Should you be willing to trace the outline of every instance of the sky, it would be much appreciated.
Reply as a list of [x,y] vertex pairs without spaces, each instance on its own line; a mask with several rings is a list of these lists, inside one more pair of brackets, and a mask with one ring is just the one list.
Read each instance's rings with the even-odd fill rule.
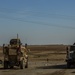
[[75,41],[75,0],[0,0],[0,45],[5,44],[3,43],[8,44],[10,40],[10,39],[15,38],[16,38],[16,37],[18,33],[19,37],[21,40],[23,44],[28,43],[30,45],[37,45],[54,44],[64,44],[68,45],[69,44],[73,44]]

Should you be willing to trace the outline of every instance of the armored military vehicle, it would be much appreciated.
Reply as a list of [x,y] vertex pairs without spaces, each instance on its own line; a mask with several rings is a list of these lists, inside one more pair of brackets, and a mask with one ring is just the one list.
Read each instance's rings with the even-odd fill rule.
[[7,45],[3,44],[3,48],[4,60],[4,67],[5,69],[10,68],[14,68],[12,67],[17,66],[21,68],[19,69],[28,68],[28,61],[27,48],[26,49],[27,45],[27,43],[25,47],[23,47],[21,42],[20,39],[16,38],[18,39],[11,39],[9,45]]
[[66,56],[67,68],[69,68],[73,65],[74,67],[75,63],[75,45],[70,45],[72,46],[68,46],[67,49],[67,56]]

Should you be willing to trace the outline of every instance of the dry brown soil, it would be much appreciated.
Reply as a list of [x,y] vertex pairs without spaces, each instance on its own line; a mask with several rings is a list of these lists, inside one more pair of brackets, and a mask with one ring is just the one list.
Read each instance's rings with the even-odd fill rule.
[[[29,63],[28,61],[29,67],[26,69],[20,70],[20,69],[16,67],[14,69],[10,69],[4,70],[3,67],[2,63],[0,66],[0,75],[75,75],[75,67],[70,68],[72,69],[67,69],[66,66],[66,61],[65,63],[66,55],[66,46],[64,45],[42,45],[44,46],[40,45],[41,46],[37,45],[38,46],[33,45],[32,46],[28,46],[29,52],[28,51],[29,59]],[[2,51],[1,49],[0,52],[0,59],[2,59],[2,53],[1,55]]]

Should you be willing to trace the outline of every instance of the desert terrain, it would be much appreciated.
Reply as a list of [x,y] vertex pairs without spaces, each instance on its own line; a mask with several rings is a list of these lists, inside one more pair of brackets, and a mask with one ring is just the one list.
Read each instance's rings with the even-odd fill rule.
[[[3,64],[0,64],[0,75],[74,75],[75,73],[75,67],[70,68],[72,69],[67,69],[65,60],[66,58],[66,47],[68,46],[64,45],[29,45],[28,47],[29,53],[28,51],[29,60],[28,64],[29,64],[27,69],[24,69],[22,70],[16,67],[13,69],[5,69],[7,70],[3,69]],[[0,48],[0,59],[3,59],[2,51]]]

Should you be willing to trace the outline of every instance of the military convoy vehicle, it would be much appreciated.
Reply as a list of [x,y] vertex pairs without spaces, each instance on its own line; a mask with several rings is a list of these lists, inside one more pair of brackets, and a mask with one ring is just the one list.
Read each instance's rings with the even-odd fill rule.
[[67,47],[67,56],[66,56],[67,68],[69,68],[73,65],[74,67],[75,63],[75,45],[70,45],[72,46]]
[[27,45],[26,43],[25,47],[23,47],[21,42],[20,39],[16,38],[18,39],[11,39],[9,45],[7,45],[3,44],[3,48],[4,60],[4,67],[5,69],[10,68],[14,68],[12,67],[17,66],[21,68],[19,69],[28,68],[28,60],[27,49]]

